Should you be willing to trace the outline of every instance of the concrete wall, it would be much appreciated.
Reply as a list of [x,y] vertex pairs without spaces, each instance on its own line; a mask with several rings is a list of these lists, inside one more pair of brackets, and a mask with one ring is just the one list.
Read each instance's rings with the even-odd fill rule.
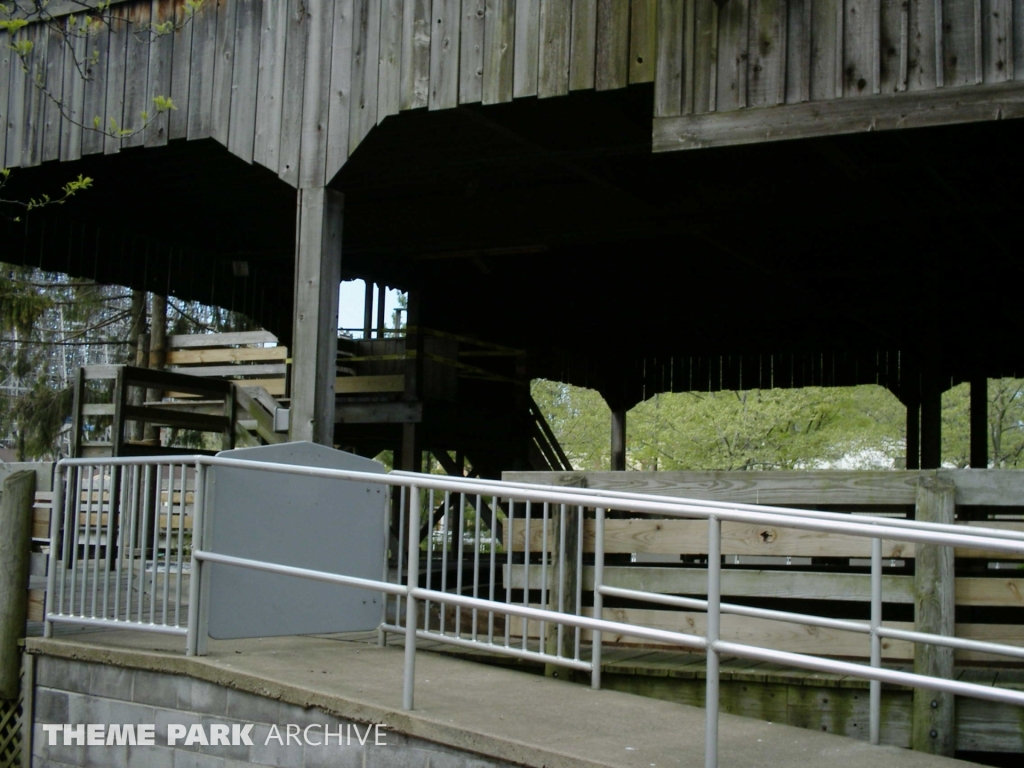
[[[510,764],[383,729],[387,746],[373,745],[373,734],[362,747],[353,736],[351,745],[312,746],[307,744],[282,746],[275,740],[265,743],[274,724],[284,738],[287,725],[328,725],[332,733],[354,721],[337,718],[316,708],[306,708],[181,676],[40,656],[36,662],[35,702],[33,720],[33,768],[80,766],[167,768],[240,768],[246,765],[276,766],[282,768],[465,768],[504,767]],[[49,746],[43,723],[156,724],[154,746],[64,746],[59,735],[57,746]],[[205,724],[207,733],[211,724],[254,724],[251,734],[252,746],[167,746],[167,724],[181,724],[187,727],[195,723]],[[321,731],[310,732],[310,741],[322,740]],[[367,724],[357,723],[363,734]]]

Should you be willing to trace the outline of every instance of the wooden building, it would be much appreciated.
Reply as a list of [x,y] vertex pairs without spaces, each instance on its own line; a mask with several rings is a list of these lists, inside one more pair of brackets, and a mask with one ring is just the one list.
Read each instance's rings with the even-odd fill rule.
[[[953,383],[1024,373],[1014,292],[1021,268],[1015,242],[1024,195],[1020,117],[1024,108],[1024,5],[1020,0],[321,0],[205,0],[193,18],[185,0],[114,0],[109,22],[83,35],[81,3],[52,0],[44,18],[0,37],[0,165],[13,169],[4,197],[36,197],[83,173],[96,180],[92,192],[0,225],[0,258],[240,309],[291,344],[291,438],[346,443],[367,426],[335,425],[337,282],[354,276],[410,290],[410,334],[404,343],[400,402],[407,411],[422,398],[426,338],[461,338],[517,352],[498,375],[517,383],[502,408],[523,408],[521,386],[535,376],[598,388],[616,413],[620,435],[626,408],[660,391],[876,383],[888,387],[908,405],[909,466],[939,466],[939,395]],[[406,467],[422,443],[414,420],[395,417],[384,441],[403,441]],[[975,466],[985,462],[983,431],[976,429]],[[175,108],[156,114],[155,98],[170,98]]]

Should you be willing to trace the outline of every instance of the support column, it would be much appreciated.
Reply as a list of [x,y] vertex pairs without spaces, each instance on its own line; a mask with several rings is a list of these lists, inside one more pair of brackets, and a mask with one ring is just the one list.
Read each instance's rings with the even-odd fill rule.
[[626,409],[611,411],[611,471],[625,471],[626,467]]
[[[167,317],[167,301],[166,297],[151,293],[150,334],[148,365],[149,369],[160,371],[164,370],[166,361]],[[156,425],[149,423],[145,423],[143,437],[147,444],[153,446],[159,445],[160,431]],[[146,391],[146,402],[157,402],[163,399],[164,394],[162,390],[150,389]]]
[[920,405],[919,400],[916,396],[907,398],[904,402],[906,406],[906,469],[911,470],[920,469]]
[[921,407],[921,419],[920,438],[921,442],[920,455],[921,459],[920,464],[920,469],[938,469],[941,464],[941,411],[942,387],[935,377],[931,376],[922,380]]
[[0,700],[17,701],[20,688],[21,654],[17,642],[25,636],[28,601],[28,585],[33,503],[36,480],[34,471],[19,471],[5,478],[0,499]]
[[987,378],[982,375],[970,378],[970,468],[975,469],[984,469],[988,467],[988,413]]
[[[404,385],[403,399],[407,402],[420,402],[422,393],[421,389],[423,362],[423,337],[420,331],[421,296],[419,290],[409,290],[408,295],[407,317],[405,343]],[[402,424],[402,443],[400,468],[407,471],[422,472],[422,448],[420,440],[419,424],[412,422]]]
[[296,259],[292,341],[291,404],[289,437],[291,441],[305,440],[333,446],[338,312],[344,196],[340,193],[323,187],[299,190],[297,198]]
[[[915,550],[914,585],[915,599],[915,631],[948,636],[954,636],[955,617],[954,553],[952,547],[918,544]],[[916,688],[913,695],[912,749],[953,757],[956,742],[954,695]],[[954,485],[947,480],[936,477],[921,478],[917,491],[915,516],[918,521],[953,525],[955,516]],[[916,642],[914,649],[914,673],[953,679],[954,654],[951,648]]]

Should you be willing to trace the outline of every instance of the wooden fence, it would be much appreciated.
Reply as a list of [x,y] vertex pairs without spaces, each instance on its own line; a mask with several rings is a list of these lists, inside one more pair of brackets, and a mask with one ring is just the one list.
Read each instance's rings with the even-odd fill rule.
[[[906,472],[504,473],[507,480],[659,494],[669,496],[922,519],[929,517],[938,485],[952,492],[956,524],[1024,531],[1024,472],[963,470]],[[722,524],[722,600],[842,618],[868,619],[871,582],[866,561],[870,556],[870,540],[763,525]],[[905,629],[922,628],[925,601],[943,599],[933,591],[950,590],[949,603],[956,606],[955,633],[960,637],[1024,646],[1024,571],[1014,557],[957,548],[945,572],[922,568],[913,544],[885,540],[882,555],[887,561],[883,577],[884,625]],[[707,523],[696,520],[637,518],[606,520],[606,583],[611,586],[679,595],[703,595],[706,591]],[[722,616],[722,639],[752,642],[794,652],[843,657],[868,657],[869,645],[865,635],[746,617]],[[606,600],[603,618],[686,632],[704,633],[704,613],[658,609]],[[894,661],[914,658],[910,642],[884,640],[883,659]],[[584,520],[583,553],[594,553],[594,520]],[[584,605],[592,604],[593,566],[583,566]],[[531,525],[530,551],[538,554],[542,546],[542,525]],[[524,526],[518,526],[507,546],[516,553],[524,550]],[[1000,661],[996,656],[958,651],[957,661]],[[525,586],[524,569],[518,565],[511,575],[514,590]],[[530,575],[531,585],[541,584],[540,562],[535,556]],[[546,583],[553,584],[558,564],[553,564]],[[605,639],[628,644],[635,639],[623,636]],[[951,622],[954,617],[942,615],[938,620]],[[546,540],[555,542],[553,529]]]

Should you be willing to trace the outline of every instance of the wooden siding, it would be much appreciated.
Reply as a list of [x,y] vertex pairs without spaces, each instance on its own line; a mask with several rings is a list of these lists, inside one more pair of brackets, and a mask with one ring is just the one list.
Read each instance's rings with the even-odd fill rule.
[[729,0],[719,9],[709,0],[659,0],[658,42],[654,114],[654,151],[667,151],[825,135],[1011,118],[1024,115],[1024,90],[1013,81],[1024,77],[1024,56],[1014,54],[1024,43],[1018,28],[1024,15],[1024,4],[1010,0],[988,0],[969,3],[936,0]]
[[[391,0],[209,0],[193,20],[187,20],[183,0],[115,0],[117,21],[87,43],[96,54],[86,81],[79,77],[56,29],[32,23],[15,37],[34,41],[33,74],[24,75],[3,34],[0,67],[0,167],[29,167],[52,159],[72,160],[86,154],[138,146],[159,146],[171,139],[216,139],[240,159],[268,167],[293,187],[310,188],[328,184],[369,131],[385,117],[409,108],[446,109],[469,103],[502,103],[521,96],[557,97],[579,88],[617,88],[654,79],[656,0],[601,2],[591,0]],[[170,96],[176,109],[150,121],[143,130],[123,137],[106,136],[89,128],[97,117],[102,127],[139,128],[143,111],[152,113],[154,96]],[[52,94],[67,105],[62,111],[33,85],[37,74],[45,79]],[[150,35],[148,23],[176,22],[177,30],[165,36]],[[81,10],[77,4],[53,3],[49,12],[55,16]]]
[[[720,7],[712,0],[283,0],[209,0],[194,20],[188,21],[182,0],[115,0],[118,21],[88,41],[77,39],[71,52],[59,31],[63,16],[49,26],[32,23],[14,36],[33,42],[32,72],[26,76],[5,43],[0,76],[0,165],[15,168],[138,146],[158,146],[176,138],[214,138],[241,159],[268,167],[293,187],[306,188],[328,184],[371,129],[388,116],[410,108],[447,109],[470,103],[494,104],[525,97],[554,98],[578,89],[613,89],[654,81],[654,150],[660,151],[1024,116],[1024,57],[1015,51],[1024,45],[1024,0],[959,3],[942,0],[729,0]],[[144,130],[121,137],[102,136],[88,126],[137,128],[156,95],[170,95],[177,109],[153,120]],[[151,36],[147,24],[175,20],[178,30],[166,36]],[[73,66],[89,49],[89,79],[82,81]],[[33,86],[40,77],[63,109]],[[58,15],[78,5],[55,2],[49,12]]]

